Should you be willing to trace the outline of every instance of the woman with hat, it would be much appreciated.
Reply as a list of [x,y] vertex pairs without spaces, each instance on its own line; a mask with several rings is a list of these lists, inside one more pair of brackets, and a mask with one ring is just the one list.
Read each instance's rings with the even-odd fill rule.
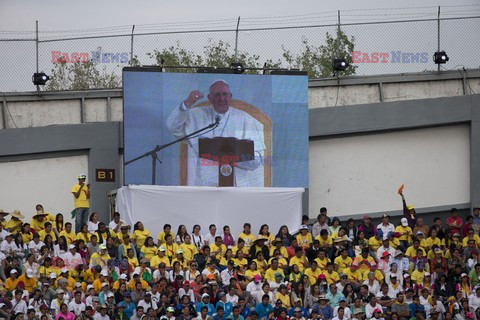
[[268,260],[269,256],[269,250],[267,246],[265,245],[266,239],[264,238],[257,238],[250,247],[249,252],[250,257],[254,258],[257,256],[257,252],[262,252],[264,257]]
[[319,297],[319,304],[314,306],[312,309],[316,310],[321,317],[326,320],[332,319],[333,317],[333,311],[330,305],[329,304],[329,299],[326,298],[324,294]]
[[32,228],[35,233],[37,233],[45,229],[44,224],[49,221],[48,217],[49,215],[43,211],[43,207],[37,205],[37,209],[36,213],[32,218],[30,224],[31,230]]
[[11,214],[11,218],[9,222],[7,224],[6,228],[10,233],[15,234],[19,233],[23,224],[22,220],[26,217],[22,215],[20,211],[16,209]]

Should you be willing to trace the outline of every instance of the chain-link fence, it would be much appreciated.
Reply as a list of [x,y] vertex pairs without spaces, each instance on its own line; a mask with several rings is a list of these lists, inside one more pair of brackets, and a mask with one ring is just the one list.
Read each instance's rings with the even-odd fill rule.
[[[74,30],[53,34],[46,32],[9,33],[5,31],[0,32],[0,73],[0,92],[36,90],[32,83],[32,75],[37,69],[51,75],[58,66],[55,62],[62,57],[68,59],[66,66],[73,65],[76,58],[92,61],[98,74],[113,75],[116,83],[97,83],[95,88],[110,87],[121,87],[121,69],[135,62],[144,65],[157,65],[158,61],[151,54],[156,50],[160,51],[173,47],[177,50],[184,49],[191,57],[198,56],[205,62],[210,50],[221,43],[226,53],[233,54],[237,42],[239,54],[248,54],[259,68],[269,61],[283,68],[300,67],[292,64],[285,57],[285,53],[296,56],[305,56],[305,42],[314,49],[326,44],[327,34],[334,38],[337,36],[339,16],[334,12],[324,16],[326,24],[304,26],[302,22],[311,22],[303,16],[303,20],[285,16],[275,21],[281,27],[272,24],[268,19],[259,20],[234,21],[212,22],[204,28],[196,28],[195,24],[174,24],[163,26],[161,32],[151,32],[157,28],[153,26],[112,28],[105,35],[105,30]],[[367,75],[431,71],[437,70],[432,57],[439,47],[447,52],[450,61],[442,66],[442,70],[464,67],[468,69],[480,67],[478,55],[480,51],[480,16],[433,18],[418,20],[377,21],[355,22],[354,17],[350,23],[340,22],[340,29],[355,43],[352,55],[356,75]]]

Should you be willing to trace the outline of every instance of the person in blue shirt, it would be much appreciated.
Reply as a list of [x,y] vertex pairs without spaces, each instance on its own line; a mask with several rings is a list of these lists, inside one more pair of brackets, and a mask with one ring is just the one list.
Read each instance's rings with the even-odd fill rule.
[[128,317],[126,318],[130,319],[136,311],[136,309],[135,305],[131,300],[131,296],[130,292],[125,292],[124,295],[124,300],[117,305],[125,307],[123,313]]
[[329,299],[326,298],[325,295],[320,295],[319,299],[319,303],[315,305],[312,309],[312,311],[314,310],[319,313],[318,314],[322,316],[324,320],[331,320],[333,317],[333,310],[328,303],[329,303]]
[[232,310],[232,313],[226,318],[229,320],[244,320],[244,318],[241,314],[240,316],[240,308],[238,306],[234,306]]
[[245,298],[243,297],[239,297],[237,306],[239,307],[239,311],[241,316],[243,316],[246,320],[246,318],[251,316],[251,312],[250,308],[246,305]]
[[255,310],[258,315],[258,316],[260,319],[265,318],[267,317],[269,313],[273,311],[273,307],[272,306],[269,302],[269,296],[268,294],[264,294],[262,297],[262,302],[257,304],[255,308]]
[[202,307],[205,306],[208,308],[208,314],[209,316],[213,316],[214,315],[216,311],[214,306],[210,303],[210,298],[209,294],[205,293],[201,296],[201,301],[196,304],[196,312],[199,313],[200,313]]
[[419,296],[418,295],[414,295],[412,299],[413,301],[410,305],[409,303],[410,313],[410,318],[412,318],[416,317],[417,310],[423,313],[425,316],[425,307],[420,302]]
[[288,314],[289,317],[295,316],[294,315],[295,310],[300,309],[301,313],[301,314],[305,319],[309,318],[309,313],[307,309],[302,306],[302,301],[300,298],[296,298],[294,301],[294,305],[290,310]]
[[217,309],[217,313],[213,316],[213,320],[226,320],[226,318],[224,314],[224,310],[222,306],[218,306]]
[[226,298],[226,294],[224,292],[220,292],[218,296],[219,298],[219,300],[216,305],[217,311],[218,309],[218,307],[222,307],[224,311],[224,316],[227,317],[231,314],[233,306],[234,305],[230,302],[227,302]]
[[329,291],[326,295],[326,298],[329,299],[329,303],[332,308],[334,308],[338,306],[340,300],[345,298],[343,294],[339,292],[338,293],[338,289],[335,283],[331,283],[329,287]]

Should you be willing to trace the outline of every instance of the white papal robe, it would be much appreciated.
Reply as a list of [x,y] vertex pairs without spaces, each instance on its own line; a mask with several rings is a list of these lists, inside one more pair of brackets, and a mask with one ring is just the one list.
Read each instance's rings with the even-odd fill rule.
[[254,146],[255,156],[254,160],[242,162],[238,163],[234,170],[235,174],[234,180],[235,186],[246,187],[264,187],[264,158],[265,148],[263,126],[260,122],[245,112],[232,107],[224,114],[218,114],[211,106],[186,109],[176,107],[169,116],[166,122],[166,126],[176,138],[182,137],[214,123],[217,115],[220,116],[219,126],[213,130],[201,134],[201,136],[187,140],[188,144],[188,185],[205,186],[218,186],[218,166],[203,160],[199,157],[198,146],[198,138],[229,137],[234,137],[240,139],[248,139],[254,141]]

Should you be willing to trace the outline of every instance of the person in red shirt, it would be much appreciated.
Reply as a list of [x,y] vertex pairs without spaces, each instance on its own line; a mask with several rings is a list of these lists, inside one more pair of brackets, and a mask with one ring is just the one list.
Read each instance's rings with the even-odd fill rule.
[[452,208],[450,217],[447,218],[446,221],[447,226],[449,227],[452,233],[452,234],[459,233],[459,235],[462,231],[463,224],[463,220],[462,218],[458,216],[458,211],[456,208]]

